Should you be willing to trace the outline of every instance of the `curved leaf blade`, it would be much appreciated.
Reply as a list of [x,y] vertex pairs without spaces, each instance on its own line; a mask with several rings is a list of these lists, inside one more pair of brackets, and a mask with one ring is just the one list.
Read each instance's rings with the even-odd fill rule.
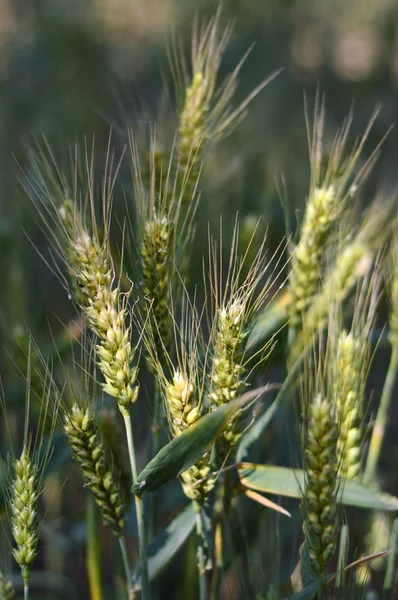
[[[241,463],[238,467],[238,471],[241,483],[245,487],[266,493],[279,495],[288,497],[301,498],[301,490],[304,488],[304,471],[300,469],[296,469],[267,465],[262,465],[246,463]],[[391,511],[398,511],[398,498],[372,489],[357,481],[343,480],[341,483],[341,493],[338,499],[342,504],[352,506],[371,509],[375,509]]]
[[233,401],[200,418],[180,435],[164,446],[140,473],[136,482],[132,487],[132,492],[139,496],[144,492],[150,492],[154,491],[170,480],[176,477],[196,463],[213,444],[228,422],[239,410],[266,390],[266,386],[247,393]]
[[[193,503],[190,503],[154,540],[150,545],[148,549],[148,569],[150,581],[156,578],[167,566],[175,555],[182,547],[195,527],[196,519]],[[133,577],[134,587],[138,591],[141,586],[141,582],[139,570],[137,570]]]

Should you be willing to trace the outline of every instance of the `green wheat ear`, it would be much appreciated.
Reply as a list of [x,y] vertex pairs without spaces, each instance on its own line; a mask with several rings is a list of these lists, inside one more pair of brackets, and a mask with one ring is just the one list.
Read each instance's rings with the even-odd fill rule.
[[308,410],[308,422],[304,437],[304,454],[303,461],[305,472],[305,482],[302,494],[301,508],[304,522],[303,527],[311,566],[314,572],[321,575],[325,574],[329,562],[335,553],[338,527],[337,496],[337,479],[338,465],[336,452],[338,436],[338,429],[335,418],[333,406],[327,398],[318,393],[313,399]]
[[24,582],[28,582],[33,563],[37,555],[38,533],[38,490],[38,467],[32,459],[29,447],[24,446],[20,458],[13,461],[13,473],[10,501],[11,531],[17,547],[12,550],[14,558],[20,567]]
[[[272,271],[274,278],[278,262],[278,255],[274,265],[267,261],[264,240],[257,249],[250,265],[246,264],[246,258],[250,255],[257,228],[253,228],[252,235],[241,257],[238,251],[239,239],[239,228],[236,224],[231,245],[227,277],[223,272],[218,256],[222,251],[214,242],[210,242],[209,271],[206,286],[210,290],[214,313],[213,319],[210,323],[209,364],[209,372],[206,383],[210,406],[212,410],[224,405],[238,397],[249,384],[250,368],[254,366],[249,360],[246,350],[247,340],[258,312],[267,300],[272,285],[267,272]],[[218,445],[224,459],[238,444],[244,432],[248,420],[246,411],[241,411],[227,426],[218,439]],[[260,362],[270,353],[272,342],[267,340],[254,359]]]
[[317,103],[315,107],[314,122],[312,134],[308,126],[308,135],[310,147],[311,182],[300,232],[300,240],[293,253],[291,262],[290,287],[291,299],[289,309],[290,324],[294,329],[298,328],[319,288],[324,271],[328,243],[333,235],[339,228],[343,214],[353,205],[353,193],[363,181],[373,162],[376,151],[359,171],[354,175],[355,170],[370,129],[376,117],[376,112],[372,117],[362,138],[349,153],[346,152],[348,137],[352,120],[351,114],[336,135],[329,154],[326,166],[322,166],[325,112],[324,105]]
[[245,116],[247,107],[253,99],[278,73],[274,74],[252,91],[240,105],[234,107],[233,100],[238,84],[239,73],[248,53],[241,60],[234,69],[223,81],[219,83],[219,75],[223,56],[233,30],[229,23],[223,31],[220,26],[221,10],[198,31],[194,31],[192,46],[192,65],[191,76],[187,78],[184,62],[179,55],[176,44],[174,45],[171,60],[171,66],[177,87],[177,91],[182,97],[181,107],[179,113],[177,148],[178,169],[185,187],[184,202],[188,204],[197,181],[206,148],[229,134]]
[[[371,340],[380,294],[380,276],[378,262],[370,278],[364,280],[362,286],[358,286],[354,311],[350,331],[343,329],[337,332],[331,316],[329,327],[329,345],[327,350],[329,367],[328,382],[336,409],[336,418],[339,429],[339,436],[337,450],[339,465],[339,476],[349,479],[354,479],[359,475],[361,464],[361,444],[363,437],[362,424],[366,408],[365,401],[365,392],[366,380],[371,360]],[[336,319],[339,328],[342,317]]]
[[114,472],[107,464],[104,447],[100,441],[100,437],[95,420],[88,407],[84,410],[75,402],[70,412],[66,412],[64,418],[64,430],[68,444],[73,452],[76,461],[85,477],[87,486],[93,494],[97,503],[101,510],[104,519],[112,528],[117,537],[123,536],[124,522],[124,509],[119,487],[119,483]]
[[108,242],[107,235],[103,243],[99,242],[95,222],[91,233],[87,228],[79,208],[76,203],[65,201],[59,211],[59,217],[66,233],[63,239],[63,254],[71,276],[72,288],[78,290],[77,299],[90,327],[98,337],[97,354],[99,367],[105,379],[104,391],[117,399],[120,409],[125,412],[137,399],[139,390],[138,378],[138,369],[132,365],[135,352],[131,342],[132,332],[127,303],[129,294],[122,294],[119,286],[113,287],[116,276]]
[[[37,358],[42,370],[35,375],[42,378],[40,386],[40,413],[33,432],[30,431],[30,417],[31,395],[36,394],[31,385],[31,367],[37,368],[37,364],[32,364],[30,358],[33,343],[31,339],[29,346],[26,386],[25,423],[22,449],[18,459],[12,450],[8,463],[8,477],[4,483],[4,494],[6,502],[6,508],[11,527],[11,532],[15,545],[12,549],[12,555],[19,566],[24,583],[25,598],[29,598],[29,584],[32,568],[37,555],[37,549],[41,524],[39,517],[39,498],[44,489],[44,476],[52,451],[52,441],[57,419],[60,400],[52,380],[52,375],[39,352],[35,346],[35,363]],[[6,399],[1,396],[0,403],[4,416],[6,430],[9,434]]]

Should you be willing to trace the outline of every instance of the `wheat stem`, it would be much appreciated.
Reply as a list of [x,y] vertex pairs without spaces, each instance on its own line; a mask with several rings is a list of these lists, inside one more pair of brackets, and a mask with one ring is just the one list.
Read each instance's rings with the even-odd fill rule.
[[[152,457],[156,456],[160,448],[160,437],[162,413],[162,402],[158,380],[155,380],[154,401],[154,409],[152,433],[151,442],[152,440]],[[148,528],[148,535],[149,541],[152,541],[156,526],[155,520],[156,492],[149,495]]]
[[127,581],[128,590],[129,598],[132,597],[133,592],[132,583],[132,578],[127,549],[126,540],[124,536],[119,538],[119,542],[125,573]]
[[24,583],[24,600],[29,600],[29,584],[26,580]]
[[100,540],[101,518],[101,513],[93,495],[89,495],[87,499],[86,509],[87,527],[87,552],[86,565],[89,583],[90,594],[91,600],[103,600],[102,586],[101,581],[101,545]]
[[[146,537],[144,519],[144,513],[143,500],[139,495],[135,495],[135,503],[137,523],[140,561],[140,566],[142,586],[142,600],[149,600],[150,596],[149,591],[149,586],[148,569],[146,551]],[[138,475],[137,469],[132,427],[130,414],[127,409],[123,409],[120,407],[124,419],[131,471],[134,485],[136,483]]]
[[379,407],[376,418],[373,430],[367,458],[364,476],[365,483],[370,483],[374,482],[378,463],[386,427],[388,413],[392,398],[396,378],[398,370],[398,344],[395,344],[392,349],[391,357],[383,389]]
[[206,576],[205,553],[205,541],[204,534],[202,526],[202,522],[201,509],[197,507],[195,502],[196,516],[196,522],[197,544],[197,555],[199,578],[199,596],[200,600],[207,600],[208,594]]

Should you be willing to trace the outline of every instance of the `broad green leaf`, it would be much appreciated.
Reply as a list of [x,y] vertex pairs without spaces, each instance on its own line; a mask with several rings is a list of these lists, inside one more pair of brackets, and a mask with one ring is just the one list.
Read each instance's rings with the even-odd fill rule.
[[139,495],[144,492],[152,492],[170,480],[176,477],[196,463],[213,444],[228,422],[239,410],[268,388],[264,387],[244,394],[239,398],[200,418],[180,435],[163,447],[141,472],[132,488],[133,493]]
[[[237,467],[241,483],[248,488],[267,493],[290,497],[301,498],[301,490],[304,488],[304,471],[300,469],[296,469],[267,465],[262,465],[243,463]],[[340,502],[346,505],[372,509],[376,509],[392,511],[398,511],[398,498],[387,494],[381,493],[376,490],[372,489],[357,481],[343,480],[341,483],[341,493]]]
[[[195,527],[195,511],[192,502],[155,538],[155,539],[150,545],[147,551],[148,557],[148,563],[149,579],[151,580],[157,577],[169,563],[188,538]],[[141,585],[139,570],[134,574],[134,587],[139,590]]]

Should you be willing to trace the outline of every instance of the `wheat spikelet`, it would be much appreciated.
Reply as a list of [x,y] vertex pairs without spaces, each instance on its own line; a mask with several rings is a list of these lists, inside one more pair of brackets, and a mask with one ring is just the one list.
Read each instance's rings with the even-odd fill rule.
[[[244,354],[248,330],[245,326],[245,305],[237,301],[233,301],[218,311],[215,333],[213,337],[212,346],[211,374],[209,385],[211,402],[215,408],[223,405],[238,397],[246,385],[245,378],[247,371],[244,365]],[[225,429],[220,437],[219,442],[227,452],[231,448],[237,444],[243,432],[242,422],[238,415]]]
[[185,188],[184,202],[189,202],[197,182],[205,148],[229,134],[245,116],[247,106],[268,82],[275,77],[276,73],[253,90],[239,106],[233,106],[233,99],[238,83],[239,73],[248,53],[241,60],[235,68],[220,85],[217,81],[224,52],[231,36],[232,28],[229,24],[220,32],[220,10],[199,32],[194,31],[192,46],[192,75],[188,79],[184,63],[176,50],[171,58],[171,64],[176,80],[182,87],[183,100],[179,116],[177,149],[178,169]]
[[[166,383],[165,395],[168,409],[170,427],[174,436],[177,437],[201,416],[200,409],[196,395],[197,391],[196,386],[196,382],[185,373],[177,369],[173,375],[172,381]],[[204,503],[208,494],[214,486],[214,481],[208,477],[211,471],[209,460],[209,455],[205,454],[196,464],[182,474],[181,477],[185,494],[199,506]]]
[[369,246],[360,239],[355,239],[345,247],[337,258],[334,266],[328,275],[323,287],[318,294],[314,297],[305,317],[303,329],[297,337],[291,352],[291,360],[294,362],[303,351],[310,343],[315,333],[317,333],[325,322],[329,313],[329,309],[333,302],[340,302],[344,301],[358,280],[369,272],[372,265],[372,252]]
[[362,364],[361,356],[363,352],[364,340],[356,338],[351,334],[343,330],[339,337],[337,347],[336,367],[333,380],[334,394],[336,405],[336,415],[340,430],[337,449],[339,460],[339,473],[341,477],[352,479],[358,476],[360,469],[360,455],[362,434],[361,427],[363,404],[361,396],[362,392],[361,370]]
[[[222,259],[217,257],[223,250],[210,240],[209,273],[207,285],[210,289],[214,310],[214,317],[210,327],[209,360],[210,364],[209,375],[207,379],[207,389],[211,410],[222,406],[239,396],[248,385],[248,379],[250,375],[249,362],[246,352],[247,340],[260,307],[264,305],[272,284],[266,273],[271,270],[274,279],[278,264],[270,266],[271,261],[266,261],[265,248],[265,239],[260,245],[247,269],[246,257],[250,255],[257,227],[252,228],[252,234],[242,256],[238,254],[239,228],[236,222],[230,252],[227,279],[222,272]],[[219,436],[218,445],[224,458],[237,445],[243,434],[247,423],[248,410],[243,410],[234,417]],[[272,345],[272,341],[266,341],[255,358],[260,362],[265,358]]]
[[339,203],[340,199],[336,193],[335,189],[332,185],[327,188],[316,188],[308,198],[305,215],[301,230],[300,242],[294,252],[292,260],[292,268],[290,279],[291,300],[289,314],[292,326],[297,326],[308,307],[313,297],[317,292],[321,276],[324,252],[330,228],[336,220],[340,210]]
[[80,468],[87,482],[87,486],[93,494],[97,503],[101,510],[104,519],[112,528],[116,536],[122,537],[124,525],[124,510],[118,483],[115,473],[106,465],[105,452],[100,440],[99,435],[95,421],[88,407],[84,410],[75,402],[70,412],[64,415],[64,431],[69,445]]
[[329,154],[326,166],[322,166],[325,112],[324,104],[317,101],[315,107],[314,122],[312,137],[307,117],[307,126],[310,152],[311,174],[311,183],[300,233],[300,240],[292,256],[289,284],[291,296],[289,311],[290,323],[292,327],[297,328],[310,305],[313,297],[317,294],[323,271],[327,246],[333,230],[337,230],[345,210],[352,202],[353,190],[357,190],[373,163],[377,150],[370,157],[352,180],[352,175],[358,161],[370,129],[376,117],[376,112],[372,117],[364,134],[358,143],[354,145],[352,151],[346,156],[346,149],[352,118],[350,114],[336,135]]
[[170,285],[172,235],[170,222],[165,214],[153,214],[152,219],[146,222],[141,249],[143,283],[142,287],[143,292],[150,304],[149,311],[149,325],[152,329],[152,333],[156,351],[160,359],[164,363],[164,349],[170,350],[172,338],[172,322],[169,308],[171,300]]
[[12,551],[14,558],[20,567],[24,581],[28,582],[31,569],[37,554],[38,534],[37,506],[38,500],[37,485],[38,487],[38,468],[31,458],[28,446],[24,446],[21,455],[19,459],[14,459],[13,466],[14,474],[11,487],[10,504],[11,527],[13,538],[18,546]]
[[127,297],[122,295],[118,286],[114,290],[112,286],[115,276],[114,269],[107,242],[100,244],[96,235],[91,235],[84,225],[83,219],[77,206],[66,201],[60,209],[60,215],[67,232],[65,249],[74,286],[78,288],[78,300],[91,328],[99,338],[97,349],[98,364],[105,378],[104,391],[117,399],[122,410],[126,410],[137,399],[139,388],[137,380],[138,369],[132,366],[134,352],[131,342],[131,326],[127,318]]
[[329,400],[318,393],[314,398],[309,408],[308,422],[304,438],[304,455],[303,460],[305,472],[305,482],[302,497],[301,508],[304,522],[303,527],[311,566],[315,573],[323,575],[326,571],[327,566],[336,549],[336,539],[338,528],[337,497],[337,474],[338,466],[336,453],[338,436],[338,429],[333,408]]

